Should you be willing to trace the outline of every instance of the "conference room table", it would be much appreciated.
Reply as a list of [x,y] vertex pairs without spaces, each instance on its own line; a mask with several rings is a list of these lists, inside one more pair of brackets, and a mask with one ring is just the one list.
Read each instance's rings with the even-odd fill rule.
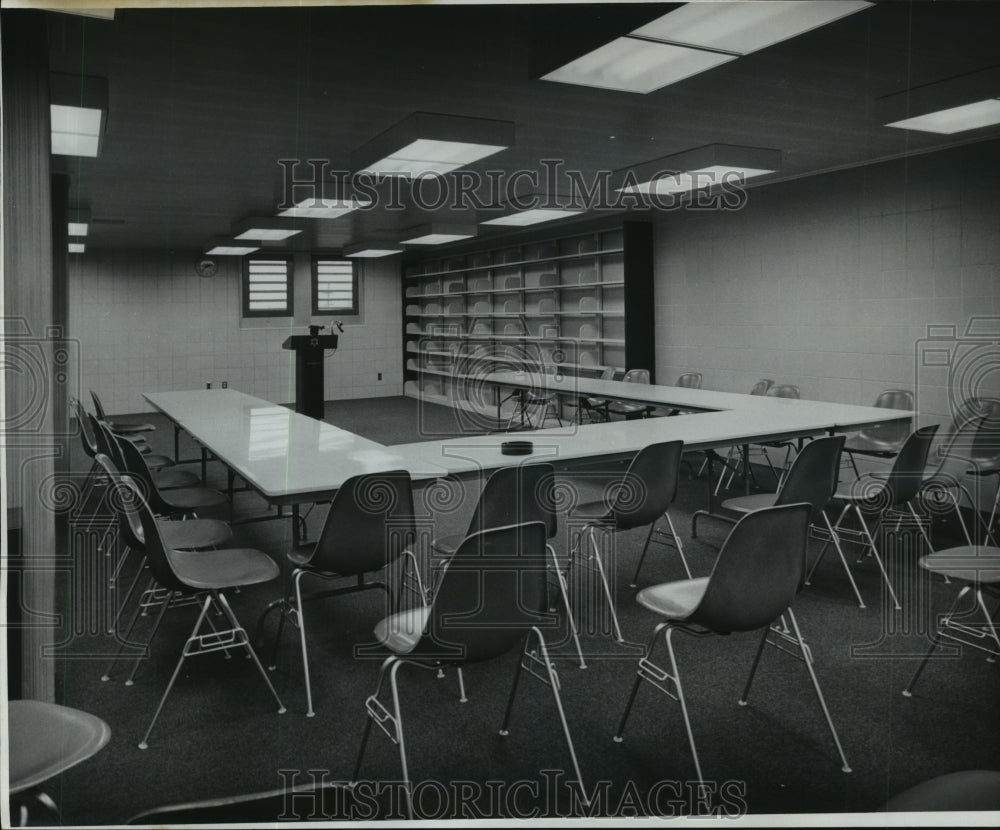
[[408,454],[287,408],[231,389],[144,393],[144,398],[173,423],[175,431],[175,459],[180,431],[186,432],[201,448],[202,478],[210,455],[227,467],[231,495],[234,477],[238,476],[269,505],[278,508],[277,519],[283,516],[282,507],[292,507],[293,540],[299,542],[299,505],[330,500],[346,480],[357,475],[405,468],[415,480],[434,479],[446,475],[446,470],[425,460],[422,454]]
[[[548,428],[513,433],[473,434],[453,438],[386,446],[275,404],[231,389],[144,393],[146,400],[175,424],[175,436],[184,430],[201,446],[203,466],[209,453],[228,467],[231,490],[234,475],[239,477],[271,506],[292,508],[293,540],[299,537],[299,505],[330,500],[345,480],[355,475],[405,468],[417,482],[451,476],[483,475],[500,467],[542,461],[564,466],[627,458],[649,444],[682,439],[688,451],[772,441],[800,439],[914,418],[915,412],[854,405],[569,377],[546,376],[544,389],[565,394],[594,395],[684,410],[697,414]],[[478,378],[494,385],[539,389],[538,374],[497,371]],[[513,439],[532,442],[530,455],[505,455],[502,444]]]

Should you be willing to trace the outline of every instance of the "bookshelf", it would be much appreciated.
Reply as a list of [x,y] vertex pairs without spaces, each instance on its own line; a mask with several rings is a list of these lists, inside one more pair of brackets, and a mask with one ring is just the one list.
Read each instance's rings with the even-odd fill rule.
[[457,398],[482,397],[482,405],[488,405],[486,391],[477,389],[474,378],[497,370],[555,371],[576,375],[597,376],[608,366],[620,371],[635,367],[654,369],[652,263],[652,232],[649,223],[632,221],[556,237],[527,237],[521,242],[505,240],[491,248],[404,262],[403,280],[404,334],[404,393],[448,406]]

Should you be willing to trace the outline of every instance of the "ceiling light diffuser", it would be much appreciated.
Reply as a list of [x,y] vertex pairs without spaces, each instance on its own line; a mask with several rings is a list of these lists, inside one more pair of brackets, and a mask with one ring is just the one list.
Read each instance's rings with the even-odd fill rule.
[[733,60],[737,56],[624,36],[616,39],[542,76],[543,80],[645,94]]
[[322,198],[309,197],[297,203],[292,207],[280,212],[278,217],[325,219],[333,219],[347,214],[361,207],[366,207],[370,205],[370,201],[354,199]]
[[98,77],[50,73],[50,121],[52,154],[88,157],[96,157],[100,155],[108,107],[107,79]]
[[743,180],[777,172],[781,170],[781,151],[772,149],[745,147],[733,145],[713,144],[639,164],[617,172],[616,179],[626,176],[635,183],[617,189],[618,192],[639,193],[674,194],[709,188],[738,177]]
[[260,246],[256,245],[242,244],[227,238],[223,238],[210,241],[205,247],[204,253],[209,255],[226,256],[242,256],[259,250]]
[[687,3],[635,30],[633,34],[676,43],[726,51],[744,55],[802,34],[869,7],[872,3],[853,0],[737,0],[732,2]]
[[404,236],[399,242],[410,245],[438,245],[470,238],[476,236],[476,229],[474,225],[432,223],[414,227],[404,231]]
[[79,242],[72,242],[72,241],[68,243],[68,253],[85,253],[85,243]]
[[355,172],[381,176],[397,176],[410,177],[421,174],[443,174],[462,167],[506,149],[514,144],[514,126],[512,122],[479,118],[418,112],[413,114],[376,137],[352,153],[351,167]]
[[889,127],[950,135],[956,133],[1000,124],[1000,99],[988,99],[933,112],[885,124]]
[[295,223],[286,219],[271,217],[250,217],[242,220],[234,225],[231,231],[233,238],[239,240],[249,240],[265,242],[276,242],[285,240],[300,233],[302,229],[295,226]]
[[389,256],[401,253],[404,249],[391,243],[380,242],[371,244],[361,243],[353,245],[343,246],[342,253],[345,257],[352,258],[377,258]]
[[479,224],[502,226],[525,226],[547,222],[570,217],[585,212],[581,209],[549,208],[533,208],[493,219],[483,221]]
[[89,224],[91,220],[90,211],[83,208],[76,208],[69,211],[67,226],[68,228],[68,236],[75,237],[83,237],[88,235],[89,229]]

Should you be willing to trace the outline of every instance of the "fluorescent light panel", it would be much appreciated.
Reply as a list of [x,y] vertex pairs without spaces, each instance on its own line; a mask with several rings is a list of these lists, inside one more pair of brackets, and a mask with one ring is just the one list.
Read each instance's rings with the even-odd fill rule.
[[88,157],[97,157],[100,153],[102,137],[108,107],[107,80],[99,77],[50,73],[50,122],[52,154]]
[[285,240],[301,232],[301,228],[295,226],[294,222],[287,219],[271,217],[248,217],[234,224],[231,229],[231,234],[234,239],[267,242],[277,242]]
[[368,206],[370,202],[365,200],[351,199],[327,199],[310,197],[299,202],[294,206],[278,213],[278,217],[329,219],[338,218],[359,208]]
[[341,250],[344,256],[350,258],[377,258],[395,255],[401,253],[404,249],[390,243],[379,242],[368,244],[359,244],[346,246]]
[[476,235],[476,228],[472,225],[457,225],[432,223],[411,228],[404,231],[404,237],[399,241],[403,244],[416,245],[436,245],[471,238]]
[[728,174],[740,174],[744,180],[776,172],[781,169],[781,152],[775,149],[746,147],[735,145],[711,144],[633,166],[627,170],[618,171],[618,175],[630,174],[637,184],[618,188],[618,192],[670,194],[680,193],[709,188],[725,181]]
[[241,256],[258,251],[260,246],[234,243],[236,242],[226,239],[219,239],[212,241],[206,245],[204,252],[209,255],[226,256]]
[[1000,124],[1000,99],[987,99],[976,102],[924,114],[885,124],[885,126],[890,127],[949,135],[961,132]]
[[797,36],[869,7],[872,3],[852,0],[781,0],[777,2],[766,0],[739,0],[735,2],[688,3],[635,30],[633,34],[679,43],[732,52],[744,55]]
[[645,94],[733,60],[735,56],[637,39],[626,36],[618,38],[543,76],[542,80]]
[[542,223],[580,214],[584,210],[570,209],[534,208],[510,214],[505,216],[483,221],[481,224],[486,225],[509,226],[525,226]]
[[68,242],[68,253],[85,253],[85,243],[81,242]]
[[353,170],[374,175],[411,177],[420,174],[442,175],[492,155],[512,145],[514,140],[514,126],[512,122],[452,115],[415,112],[353,152],[351,165]]
[[735,2],[689,3],[542,76],[543,80],[646,94],[733,60],[738,57],[793,37],[873,5],[862,0],[782,0],[778,2],[763,0],[739,0]]

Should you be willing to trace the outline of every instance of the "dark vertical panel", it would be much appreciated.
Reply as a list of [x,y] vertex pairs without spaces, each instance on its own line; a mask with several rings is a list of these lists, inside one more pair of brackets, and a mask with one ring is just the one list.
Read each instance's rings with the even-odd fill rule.
[[[70,347],[67,336],[69,332],[68,250],[69,178],[63,174],[53,174],[51,178],[52,272],[52,322],[54,366],[51,379],[50,396],[53,427],[57,454],[54,460],[55,471],[58,476],[69,475],[69,420],[68,387],[71,382],[79,382],[73,367],[64,365],[63,355],[73,361],[79,350]],[[59,511],[55,516],[56,551],[68,551],[70,534],[68,511]]]
[[[4,248],[4,335],[6,402],[5,432],[14,437],[7,449],[7,476],[9,505],[22,508],[22,606],[37,615],[54,612],[55,521],[43,493],[51,483],[57,451],[51,405],[52,345],[47,339],[53,323],[52,232],[48,90],[48,55],[45,16],[41,11],[5,11],[0,26],[2,45]],[[54,665],[44,654],[54,638],[54,630],[36,616],[22,631],[23,662],[22,691],[25,697],[52,701],[54,694]]]
[[652,224],[647,222],[627,221],[623,223],[624,247],[626,343],[625,347],[626,369],[645,368],[649,369],[651,382],[656,384],[655,365],[655,315],[653,269]]

